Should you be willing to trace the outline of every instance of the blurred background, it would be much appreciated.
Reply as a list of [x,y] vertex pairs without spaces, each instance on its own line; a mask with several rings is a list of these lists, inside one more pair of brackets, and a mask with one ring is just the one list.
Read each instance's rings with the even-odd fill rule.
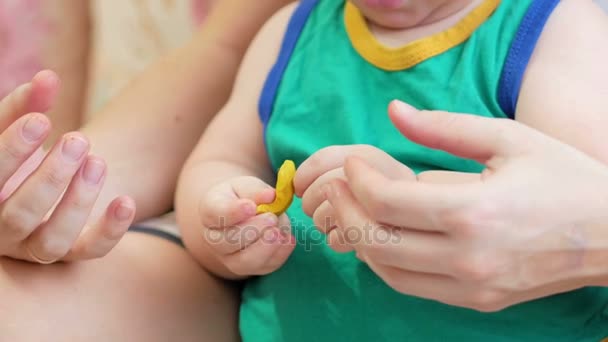
[[[206,15],[216,0],[0,0],[0,99],[17,85],[27,81],[38,71],[44,68],[51,68],[59,73],[63,81],[62,91],[58,105],[49,114],[55,123],[56,134],[77,128],[128,83],[130,79],[154,60],[168,51],[184,43],[204,21]],[[594,0],[604,8],[608,11],[608,0]]]
[[26,82],[38,71],[44,68],[51,68],[59,73],[63,82],[62,91],[59,102],[50,115],[55,119],[55,127],[64,132],[77,128],[109,99],[128,83],[130,79],[158,57],[187,41],[203,21],[214,0],[0,0],[0,98],[19,84]]

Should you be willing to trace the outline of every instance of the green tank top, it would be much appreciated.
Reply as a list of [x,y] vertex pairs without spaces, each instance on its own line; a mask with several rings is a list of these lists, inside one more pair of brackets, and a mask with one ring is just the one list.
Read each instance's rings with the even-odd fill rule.
[[[421,109],[437,109],[503,118],[512,117],[523,72],[544,25],[558,0],[486,0],[452,28],[398,49],[388,49],[375,41],[358,10],[347,2],[334,0],[305,0],[300,3],[289,24],[280,55],[268,78],[260,102],[260,117],[264,124],[267,151],[275,171],[285,159],[292,159],[298,165],[321,148],[333,145],[368,144],[380,148],[417,172],[434,169],[479,172],[483,167],[475,162],[420,146],[404,138],[392,125],[387,115],[387,104],[394,99],[401,99]],[[608,335],[608,289],[587,288],[518,305],[496,313],[482,313],[396,293],[352,254],[337,254],[326,245],[325,238],[302,211],[300,199],[296,199],[288,211],[297,244],[295,251],[281,269],[269,275],[248,280],[243,293],[240,320],[241,333],[244,341],[445,341],[599,341]]]

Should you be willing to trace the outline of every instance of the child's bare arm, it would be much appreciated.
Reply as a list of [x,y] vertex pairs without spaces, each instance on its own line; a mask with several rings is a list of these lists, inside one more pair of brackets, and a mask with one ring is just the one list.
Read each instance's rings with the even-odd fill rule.
[[[285,8],[269,21],[254,41],[246,56],[239,74],[232,94],[227,104],[211,123],[190,158],[181,174],[176,201],[177,218],[186,245],[202,265],[219,276],[230,278],[242,277],[257,273],[264,273],[267,269],[260,265],[246,264],[233,258],[233,265],[227,264],[224,255],[218,255],[217,248],[206,239],[210,228],[227,228],[222,225],[220,220],[227,220],[227,227],[247,219],[255,219],[255,197],[257,192],[272,189],[269,185],[273,177],[263,141],[263,128],[258,116],[257,105],[266,78],[277,56],[286,26],[293,10],[293,5]],[[257,255],[247,258],[247,262],[256,262],[261,258]],[[240,213],[240,209],[254,211],[248,214]],[[260,223],[251,221],[252,227]],[[290,251],[285,250],[285,260]],[[229,246],[219,246],[226,250]],[[217,225],[210,221],[217,220]],[[260,245],[260,249],[268,249]]]
[[608,164],[608,141],[605,136],[608,124],[608,16],[593,0],[564,0],[557,7],[548,22],[536,48],[525,74],[516,111],[517,120],[542,131],[579,149]]

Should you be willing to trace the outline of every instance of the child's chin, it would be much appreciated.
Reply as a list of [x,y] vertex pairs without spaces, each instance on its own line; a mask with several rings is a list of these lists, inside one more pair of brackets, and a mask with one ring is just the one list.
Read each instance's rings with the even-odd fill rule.
[[411,17],[409,17],[404,13],[393,11],[394,12],[389,11],[385,12],[376,12],[372,14],[366,16],[367,19],[373,21],[374,24],[390,29],[406,29],[412,26],[412,22]]
[[402,6],[403,0],[362,0],[363,4],[368,8],[376,10],[392,10],[400,8]]

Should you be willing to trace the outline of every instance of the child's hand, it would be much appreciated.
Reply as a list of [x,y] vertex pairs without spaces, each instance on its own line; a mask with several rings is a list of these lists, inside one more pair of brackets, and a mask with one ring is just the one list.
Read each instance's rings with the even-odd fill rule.
[[305,213],[313,218],[316,227],[322,232],[328,235],[327,240],[330,247],[338,252],[348,252],[353,248],[346,242],[344,230],[336,229],[336,224],[334,210],[330,203],[326,200],[323,189],[327,185],[334,180],[339,179],[346,180],[343,167],[346,159],[350,157],[358,157],[373,166],[389,179],[409,179],[416,180],[416,176],[413,171],[393,158],[384,151],[369,145],[349,145],[345,146],[332,146],[321,150],[314,154],[299,166],[294,180],[296,195],[302,197],[302,207]]
[[274,189],[256,177],[238,177],[217,185],[209,190],[202,199],[200,206],[200,217],[204,227],[204,239],[210,250],[220,264],[237,277],[243,277],[268,274],[276,270],[285,263],[295,246],[295,239],[290,232],[291,225],[288,217],[284,214],[279,217],[270,213],[256,215],[257,204],[273,202],[274,196]]

